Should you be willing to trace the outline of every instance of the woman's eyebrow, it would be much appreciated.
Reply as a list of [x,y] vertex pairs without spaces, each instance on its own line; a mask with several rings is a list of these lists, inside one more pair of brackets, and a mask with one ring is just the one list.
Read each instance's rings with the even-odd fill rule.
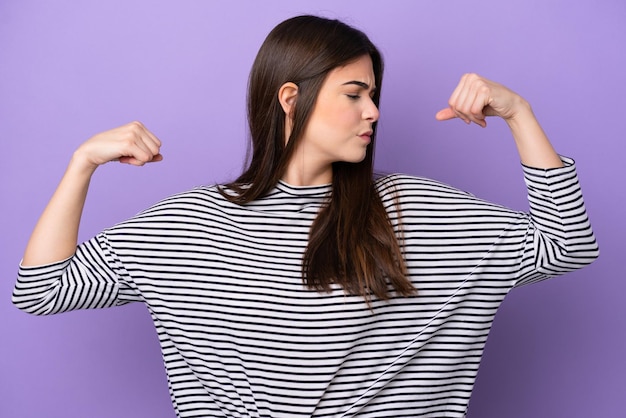
[[[342,85],[356,85],[364,89],[368,90],[370,87],[368,84],[360,81],[359,81],[354,80],[343,83]],[[374,88],[373,86],[372,90],[376,90],[375,86]]]

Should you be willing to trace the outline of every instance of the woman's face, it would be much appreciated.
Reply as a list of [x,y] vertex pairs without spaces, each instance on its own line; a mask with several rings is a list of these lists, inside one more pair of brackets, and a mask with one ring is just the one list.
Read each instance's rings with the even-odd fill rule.
[[372,125],[378,120],[379,112],[372,99],[376,88],[372,62],[368,54],[355,61],[333,70],[329,73],[321,88],[303,136],[294,157],[302,159],[307,162],[308,167],[320,170],[331,169],[330,165],[334,162],[341,161],[356,163],[362,161],[366,154],[366,150],[371,141]]

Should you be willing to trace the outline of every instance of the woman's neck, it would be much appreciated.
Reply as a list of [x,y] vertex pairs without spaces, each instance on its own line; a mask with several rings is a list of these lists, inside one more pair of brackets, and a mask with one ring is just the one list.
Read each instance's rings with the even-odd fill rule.
[[284,174],[281,179],[288,184],[295,186],[312,186],[332,183],[332,164],[314,164],[310,161],[307,161],[296,153],[291,160],[286,169]]

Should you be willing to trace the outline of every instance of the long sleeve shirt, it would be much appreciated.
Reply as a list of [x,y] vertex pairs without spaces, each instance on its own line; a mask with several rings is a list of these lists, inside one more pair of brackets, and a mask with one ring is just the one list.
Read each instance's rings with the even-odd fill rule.
[[303,286],[302,259],[312,222],[331,192],[331,185],[295,187],[280,181],[268,195],[246,205],[231,204],[214,187],[202,187],[167,198],[134,217],[104,231],[78,247],[74,256],[58,263],[34,267],[21,267],[12,300],[20,309],[40,316],[78,309],[101,308],[141,301],[148,308],[158,333],[174,407],[178,417],[464,417],[487,337],[498,307],[512,288],[577,269],[591,263],[598,255],[598,248],[588,220],[573,161],[564,157],[565,167],[546,170],[523,166],[530,204],[530,212],[510,210],[433,180],[397,174],[376,179],[376,186],[394,228],[402,233],[401,247],[416,295],[366,304],[362,297],[348,295],[337,285],[328,293],[319,293]]

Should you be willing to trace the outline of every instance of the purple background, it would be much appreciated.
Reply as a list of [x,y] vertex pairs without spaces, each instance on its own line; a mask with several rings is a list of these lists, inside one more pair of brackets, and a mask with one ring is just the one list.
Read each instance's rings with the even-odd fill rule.
[[62,1],[3,0],[0,4],[0,179],[1,206],[0,265],[0,417],[124,418],[173,417],[157,340],[147,311],[140,304],[107,310],[74,312],[40,319],[18,311],[9,303],[16,270],[29,234],[76,146],[93,134],[138,118],[162,139],[165,162],[138,169],[113,163],[101,168],[93,181],[81,228],[81,241],[168,195],[201,184],[232,179],[241,169],[245,148],[244,96],[248,71],[262,40],[275,24],[296,14],[312,13],[341,18],[365,30],[384,53],[387,65],[377,156],[377,168],[437,178],[491,200],[520,209],[527,208],[517,155],[504,123],[493,119],[486,130],[457,121],[442,123],[433,120],[463,72],[477,72],[511,87],[529,100],[558,151],[576,159],[590,216],[601,247],[601,258],[590,267],[567,276],[513,291],[500,309],[489,340],[470,407],[469,417],[626,417],[626,361],[624,257],[624,132],[626,5],[622,0],[604,1],[342,1],[156,1],[152,0]]

